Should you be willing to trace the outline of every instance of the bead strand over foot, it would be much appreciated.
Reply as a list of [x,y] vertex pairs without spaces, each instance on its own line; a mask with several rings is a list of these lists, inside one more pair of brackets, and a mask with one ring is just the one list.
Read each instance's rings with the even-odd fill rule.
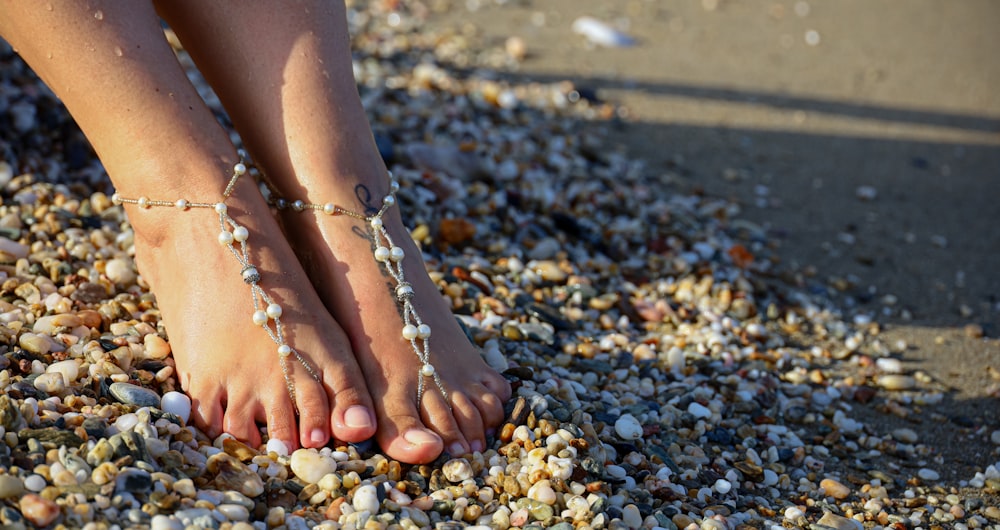
[[320,381],[321,377],[312,365],[296,350],[287,343],[283,326],[281,321],[282,307],[274,301],[260,285],[261,275],[258,269],[250,262],[248,242],[249,232],[247,228],[240,225],[228,214],[228,208],[225,202],[231,194],[238,179],[249,171],[242,159],[233,168],[233,175],[225,189],[221,200],[213,203],[205,202],[193,202],[186,199],[179,199],[174,201],[154,200],[143,196],[136,198],[125,198],[116,193],[112,197],[113,202],[119,205],[124,203],[137,205],[140,209],[148,209],[154,207],[171,207],[181,211],[199,208],[213,209],[218,215],[220,230],[218,238],[219,243],[227,247],[241,267],[240,272],[243,282],[250,286],[253,306],[252,321],[255,325],[261,326],[276,345],[280,365],[290,399],[297,410],[295,389],[288,366],[288,359],[293,356],[314,380]]
[[[390,234],[384,225],[383,216],[396,202],[395,194],[400,186],[389,172],[390,191],[383,199],[379,210],[375,214],[368,216],[346,209],[333,203],[318,204],[305,202],[300,200],[291,201],[281,198],[272,199],[272,205],[280,210],[289,209],[296,211],[315,210],[331,216],[344,215],[365,221],[371,234],[374,259],[383,264],[387,273],[395,282],[395,295],[400,307],[403,322],[402,335],[410,344],[421,363],[417,387],[417,403],[420,403],[426,388],[425,380],[430,378],[444,398],[445,403],[449,403],[448,393],[439,375],[430,360],[430,344],[431,328],[420,317],[413,304],[414,288],[406,281],[402,262],[405,257],[404,249],[394,244]],[[272,191],[272,197],[277,196]]]

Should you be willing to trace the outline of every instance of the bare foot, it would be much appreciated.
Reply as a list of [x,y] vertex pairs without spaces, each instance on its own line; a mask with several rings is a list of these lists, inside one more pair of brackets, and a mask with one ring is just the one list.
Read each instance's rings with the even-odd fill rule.
[[[250,262],[260,271],[260,285],[282,309],[280,317],[288,343],[314,367],[321,381],[314,379],[292,356],[288,360],[289,374],[294,383],[296,402],[294,407],[280,367],[278,347],[262,326],[254,324],[251,289],[241,278],[241,266],[227,246],[219,243],[220,226],[218,213],[209,208],[193,208],[183,212],[170,207],[141,208],[133,204],[125,204],[134,229],[138,267],[156,295],[171,343],[182,387],[193,398],[192,420],[212,438],[225,431],[255,447],[262,442],[256,423],[266,424],[269,438],[282,440],[291,448],[324,446],[332,435],[343,441],[362,441],[376,433],[371,399],[344,332],[328,314],[261,197],[248,178],[237,183],[234,195],[225,201],[231,218],[249,231]],[[186,198],[193,201],[213,201],[220,194]],[[153,200],[180,198],[150,196]]]
[[[428,463],[444,452],[455,455],[486,449],[486,432],[495,428],[503,421],[503,404],[510,396],[510,384],[485,363],[474,346],[470,343],[427,273],[419,251],[402,223],[398,206],[391,207],[382,218],[395,244],[404,249],[404,276],[414,289],[413,303],[421,319],[431,327],[430,359],[448,394],[447,401],[429,376],[425,378],[425,391],[419,404],[416,397],[422,363],[402,334],[403,320],[395,294],[396,282],[386,273],[383,265],[374,259],[370,229],[367,222],[344,215],[331,216],[315,209],[298,212],[290,209],[282,211],[282,219],[292,245],[329,310],[348,335],[374,401],[378,425],[375,439],[390,457],[409,463]],[[335,186],[334,182],[299,181],[310,193],[305,199],[322,205],[330,201],[360,214],[369,206],[380,206],[389,188],[389,178],[380,175],[377,182]]]

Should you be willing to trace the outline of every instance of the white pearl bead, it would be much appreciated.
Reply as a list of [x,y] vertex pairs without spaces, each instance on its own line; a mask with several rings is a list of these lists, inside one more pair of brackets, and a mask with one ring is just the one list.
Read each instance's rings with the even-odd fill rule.
[[422,339],[426,339],[430,337],[431,333],[431,329],[429,325],[425,324],[420,324],[417,329],[418,331],[418,337]]
[[175,202],[175,207],[178,209],[183,210],[187,210],[189,206],[189,202],[184,199],[180,199]]
[[328,214],[329,215],[333,215],[337,210],[336,205],[332,203],[328,203],[324,204],[323,209],[324,213]]
[[246,165],[242,163],[238,163],[233,166],[233,171],[235,175],[242,175],[246,173],[247,169]]
[[389,256],[392,261],[397,262],[401,261],[405,256],[404,250],[400,247],[395,246],[390,249],[390,256]]
[[148,208],[150,207],[149,200],[147,197],[142,196],[137,199],[137,205],[142,208]]
[[283,311],[281,306],[275,303],[272,303],[267,306],[266,311],[267,316],[273,319],[277,319],[282,315]]
[[221,202],[214,204],[214,208],[216,212],[217,213],[222,214],[226,213],[228,209],[227,205]]
[[417,327],[411,324],[408,324],[403,327],[402,332],[403,337],[407,340],[412,340],[418,337],[418,331]]
[[277,351],[280,356],[284,358],[289,356],[292,352],[291,347],[286,344],[283,344],[278,347]]
[[398,191],[400,186],[398,182],[394,180],[392,180],[390,184],[390,189],[392,193],[394,193]]
[[420,368],[420,372],[422,376],[428,377],[433,376],[435,372],[434,366],[428,363],[426,363]]
[[304,210],[305,206],[305,202],[301,200],[297,200],[292,203],[292,208],[296,211],[300,211]]
[[122,202],[122,198],[120,194],[116,192],[112,195],[111,199],[113,204],[117,205],[121,205],[123,201]]
[[381,218],[379,217],[375,217],[371,219],[370,224],[373,228],[377,230],[381,228],[383,226],[383,222]]
[[252,318],[254,324],[260,326],[264,325],[268,321],[268,317],[264,310],[258,310],[253,313]]
[[224,231],[219,234],[218,239],[220,244],[227,245],[232,244],[234,239],[233,234],[226,231]]
[[380,246],[375,249],[374,254],[375,259],[380,262],[384,262],[389,259],[390,255],[390,250],[384,246]]
[[413,289],[411,285],[407,283],[402,283],[397,286],[395,291],[398,298],[406,298],[412,296],[414,293]]
[[241,242],[248,240],[249,234],[248,229],[242,226],[238,226],[234,228],[232,233],[235,240]]
[[391,206],[395,204],[395,199],[392,195],[388,195],[383,198],[383,204],[387,206]]

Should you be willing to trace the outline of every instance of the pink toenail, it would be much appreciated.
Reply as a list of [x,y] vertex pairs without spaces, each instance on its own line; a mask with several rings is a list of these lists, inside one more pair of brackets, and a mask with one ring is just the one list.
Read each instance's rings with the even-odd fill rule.
[[475,440],[470,444],[471,448],[471,452],[482,452],[483,450],[483,444],[484,443],[479,440]]
[[419,445],[436,443],[440,440],[437,436],[427,431],[420,429],[412,429],[407,431],[403,434],[403,438],[408,442],[414,445]]
[[465,454],[466,451],[461,443],[455,442],[450,446],[448,451],[451,456],[457,456]]
[[313,429],[310,433],[310,439],[312,443],[317,444],[322,444],[327,441],[328,437],[325,431],[321,429]]
[[371,414],[364,406],[356,405],[347,409],[344,414],[344,422],[347,427],[360,429],[361,428],[370,428],[374,426]]

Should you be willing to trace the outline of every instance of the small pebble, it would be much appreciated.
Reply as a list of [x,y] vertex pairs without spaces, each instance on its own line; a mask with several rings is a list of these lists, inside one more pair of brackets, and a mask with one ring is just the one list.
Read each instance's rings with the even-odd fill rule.
[[636,440],[642,437],[643,430],[640,422],[635,417],[630,414],[624,414],[616,420],[614,427],[618,436],[625,440]]
[[290,460],[290,466],[294,474],[307,483],[312,484],[318,483],[324,476],[337,470],[337,462],[331,457],[321,453],[314,449],[301,448],[292,453]]
[[376,488],[370,484],[366,484],[360,486],[355,489],[353,494],[352,505],[355,510],[359,512],[366,511],[373,514],[378,512],[380,506],[380,502]]
[[932,469],[926,468],[919,469],[917,474],[920,479],[926,481],[936,481],[940,479],[940,476],[938,472]]
[[166,393],[162,396],[160,406],[163,411],[178,416],[185,425],[189,421],[191,412],[191,399],[185,394],[180,392],[172,391]]
[[161,403],[161,398],[156,392],[133,384],[122,382],[111,383],[109,389],[110,393],[117,399],[123,403],[137,406],[138,407],[159,407]]

